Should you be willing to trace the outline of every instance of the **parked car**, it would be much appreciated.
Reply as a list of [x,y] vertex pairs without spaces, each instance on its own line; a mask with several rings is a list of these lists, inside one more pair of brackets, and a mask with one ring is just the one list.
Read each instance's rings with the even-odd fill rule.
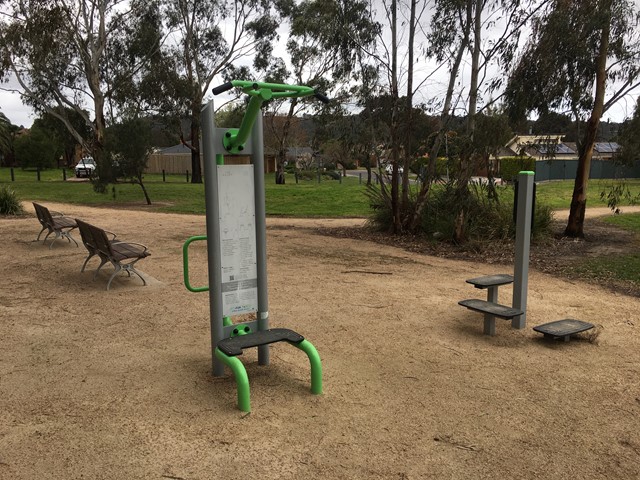
[[[390,163],[385,166],[385,170],[387,174],[391,175],[393,170],[393,164]],[[403,167],[399,165],[398,168],[398,172],[401,176],[403,173]]]
[[96,164],[94,159],[90,157],[86,157],[81,159],[75,167],[75,174],[77,178],[84,177],[88,177],[92,176],[96,169]]

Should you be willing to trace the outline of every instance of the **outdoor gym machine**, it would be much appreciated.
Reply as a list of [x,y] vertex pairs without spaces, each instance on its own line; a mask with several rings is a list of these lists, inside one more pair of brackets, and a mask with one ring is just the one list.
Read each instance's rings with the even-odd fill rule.
[[[268,293],[266,263],[266,211],[265,206],[263,129],[261,105],[270,99],[314,96],[327,104],[328,98],[310,87],[235,80],[212,89],[215,96],[234,88],[239,88],[251,98],[239,128],[215,128],[213,100],[205,106],[201,115],[204,168],[207,236],[190,237],[183,246],[184,278],[186,289],[195,292],[210,291],[210,309],[212,368],[214,376],[223,376],[225,364],[232,370],[236,379],[239,409],[250,412],[250,394],[248,377],[241,361],[237,358],[245,348],[258,347],[258,364],[269,365],[269,344],[284,341],[307,353],[311,367],[311,391],[315,394],[322,394],[322,370],[320,358],[314,346],[301,335],[291,330],[282,328],[269,329]],[[188,250],[191,242],[207,240],[209,286],[195,288],[190,284]],[[225,165],[225,156],[248,156],[252,160],[250,165]],[[254,320],[234,322],[232,316],[254,314]]]
[[[500,318],[511,321],[512,328],[521,329],[525,328],[526,322],[529,256],[534,207],[535,189],[534,172],[528,171],[523,171],[518,174],[517,186],[514,199],[514,220],[516,224],[516,228],[514,274],[501,274],[476,277],[465,281],[476,288],[487,290],[487,300],[469,299],[458,301],[460,305],[483,314],[484,318],[484,335],[495,335],[495,319]],[[513,283],[512,306],[498,305],[498,287]]]

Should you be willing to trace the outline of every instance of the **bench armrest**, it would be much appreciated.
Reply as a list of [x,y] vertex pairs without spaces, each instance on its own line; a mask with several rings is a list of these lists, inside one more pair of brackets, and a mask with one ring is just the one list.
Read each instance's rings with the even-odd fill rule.
[[145,253],[148,251],[148,247],[145,245],[139,243],[127,241],[124,241],[119,243],[125,243],[129,245],[134,245],[139,246],[143,248]]
[[108,235],[112,236],[113,237],[109,240],[112,242],[115,241],[115,240],[117,236],[115,233],[105,230],[103,231]]
[[49,209],[49,213],[50,213],[52,217],[60,217],[64,216],[64,213],[56,211],[50,210]]

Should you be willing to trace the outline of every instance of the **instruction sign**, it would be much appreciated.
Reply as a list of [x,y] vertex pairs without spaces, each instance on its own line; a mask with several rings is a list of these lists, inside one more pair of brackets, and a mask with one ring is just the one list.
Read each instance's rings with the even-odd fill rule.
[[220,251],[222,275],[222,299],[223,315],[228,316],[257,311],[258,302],[255,218],[254,165],[217,165],[220,237]]

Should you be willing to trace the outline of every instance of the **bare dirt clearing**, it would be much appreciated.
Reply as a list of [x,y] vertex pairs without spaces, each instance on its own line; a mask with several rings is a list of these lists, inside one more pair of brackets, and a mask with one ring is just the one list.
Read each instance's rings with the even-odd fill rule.
[[[143,288],[139,279],[121,277],[105,292],[109,268],[92,282],[92,272],[79,273],[86,251],[58,240],[51,249],[32,241],[40,229],[35,218],[0,218],[2,273],[0,284],[0,478],[183,479],[235,478],[240,479],[485,479],[508,478],[533,479],[627,479],[640,477],[640,299],[574,280],[565,280],[531,269],[527,329],[513,331],[507,322],[498,322],[496,337],[482,336],[482,317],[458,306],[457,300],[485,296],[464,282],[468,277],[507,272],[511,267],[431,256],[364,240],[319,236],[318,228],[349,226],[353,221],[268,219],[269,283],[271,326],[295,329],[312,341],[323,359],[325,394],[319,397],[309,394],[309,367],[303,353],[286,345],[273,346],[270,367],[258,367],[254,353],[242,355],[251,381],[252,413],[247,416],[235,408],[235,385],[232,377],[212,378],[207,294],[190,294],[182,284],[181,248],[185,238],[205,232],[205,217],[46,204],[117,233],[123,239],[148,244],[153,255],[138,264],[151,285]],[[595,345],[583,337],[564,344],[545,341],[530,327],[569,316],[598,324],[602,330]],[[205,282],[204,248],[194,247],[194,284]],[[501,288],[500,301],[509,302],[510,288]]]

